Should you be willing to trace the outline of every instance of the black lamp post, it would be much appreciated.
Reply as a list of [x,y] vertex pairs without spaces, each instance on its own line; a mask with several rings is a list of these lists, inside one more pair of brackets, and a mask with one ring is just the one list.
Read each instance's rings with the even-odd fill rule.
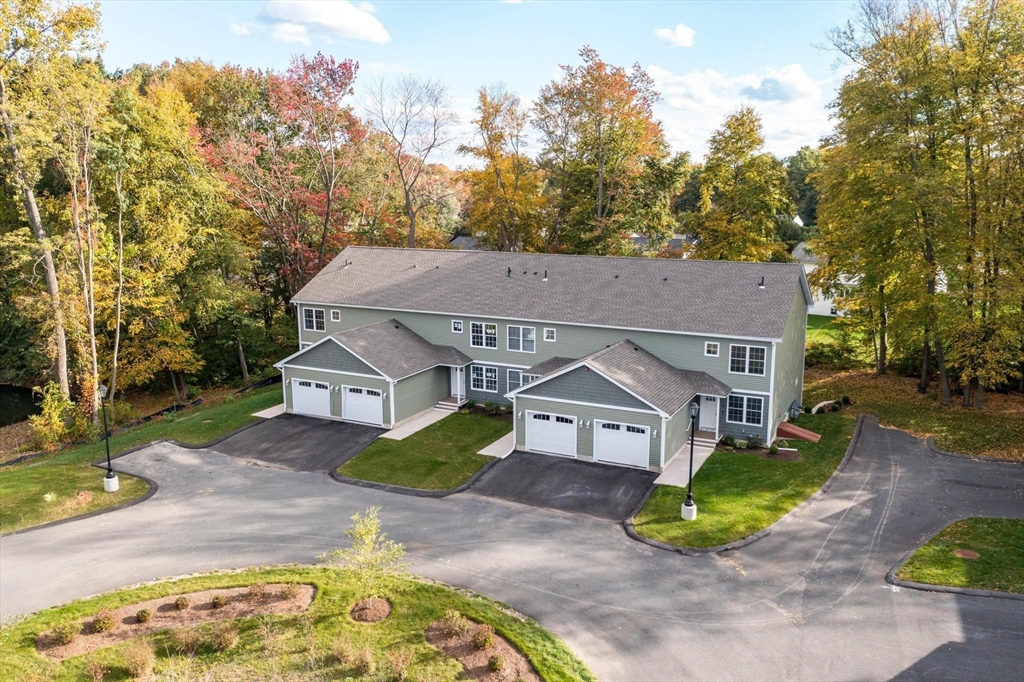
[[107,394],[107,387],[102,383],[98,388],[98,394],[100,398],[101,410],[104,429],[104,440],[106,452],[107,464],[107,472],[104,483],[105,491],[112,492],[118,490],[117,478],[112,469],[110,455],[109,440],[110,434],[108,428],[105,407],[105,398]]
[[691,418],[691,435],[689,473],[688,492],[683,506],[682,517],[687,520],[692,520],[696,519],[696,506],[693,500],[692,493],[693,467],[694,445],[695,432],[697,428],[700,407],[698,402],[694,401],[689,406],[689,411]]

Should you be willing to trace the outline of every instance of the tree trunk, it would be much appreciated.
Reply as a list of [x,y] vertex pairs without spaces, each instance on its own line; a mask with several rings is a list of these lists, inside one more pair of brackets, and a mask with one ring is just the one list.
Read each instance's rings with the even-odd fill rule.
[[236,336],[236,340],[239,359],[243,380],[243,384],[246,388],[251,384],[245,355],[240,336]]
[[122,298],[124,287],[123,258],[123,210],[121,180],[121,175],[119,171],[115,178],[116,190],[118,199],[117,220],[118,243],[117,266],[118,287],[115,298],[115,319],[114,340],[111,373],[111,384],[109,394],[109,404],[113,405],[115,395],[117,388],[117,378],[118,372],[122,309]]
[[187,383],[186,376],[184,372],[177,372],[181,385],[182,400],[183,404],[187,403],[189,399],[189,389]]
[[983,404],[983,389],[978,378],[976,378],[971,381],[973,382],[975,394],[974,409],[981,411]]
[[409,220],[408,245],[409,248],[415,248],[416,244],[415,236],[416,228],[416,213],[413,209],[410,192],[407,189],[405,202],[406,208],[406,213]]
[[877,359],[876,370],[876,375],[880,376],[886,374],[887,368],[887,311],[884,300],[884,285],[879,285],[880,300],[879,309],[879,335]]
[[175,406],[181,403],[175,373],[173,370],[168,369],[169,374],[171,379],[172,387],[174,394]]
[[966,408],[971,406],[971,392],[972,380],[968,380],[964,382],[963,386],[962,407]]
[[7,144],[14,170],[13,177],[14,183],[20,188],[28,222],[39,244],[46,278],[47,291],[52,305],[54,334],[57,350],[55,377],[64,397],[70,397],[68,370],[68,359],[66,337],[63,321],[63,314],[56,270],[32,187],[28,180],[26,170],[16,141],[14,127],[7,110],[6,87],[4,79],[0,75],[0,117],[2,117]]
[[948,375],[944,359],[941,341],[937,337],[934,341],[935,348],[936,362],[938,368],[940,379],[941,398],[942,404],[949,406],[952,404],[952,400]]
[[930,345],[928,337],[928,330],[926,326],[925,335],[925,339],[923,345],[923,351],[921,367],[921,374],[918,388],[918,392],[922,394],[926,392],[930,382]]

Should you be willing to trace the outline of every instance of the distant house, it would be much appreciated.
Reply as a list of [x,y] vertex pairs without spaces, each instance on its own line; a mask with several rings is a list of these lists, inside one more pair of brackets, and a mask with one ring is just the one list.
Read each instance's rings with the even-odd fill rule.
[[[808,310],[808,314],[812,315],[833,316],[840,316],[844,314],[837,307],[834,299],[826,296],[818,288],[812,287],[814,303]],[[805,272],[808,276],[818,267],[819,257],[810,250],[807,242],[801,242],[793,250],[792,257],[803,266]],[[843,280],[844,285],[851,285],[855,282]]]
[[659,250],[666,248],[677,250],[683,249],[685,245],[691,245],[696,242],[696,238],[690,235],[676,234],[669,240],[658,243],[654,243],[649,237],[637,234],[633,234],[632,239],[634,246],[642,252],[647,252]]
[[465,236],[458,236],[451,240],[450,244],[455,248],[461,250],[482,250],[476,237]]

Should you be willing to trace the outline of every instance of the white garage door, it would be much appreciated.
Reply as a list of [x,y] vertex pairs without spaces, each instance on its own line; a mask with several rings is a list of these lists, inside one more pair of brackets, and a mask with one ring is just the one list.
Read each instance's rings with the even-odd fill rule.
[[343,386],[343,419],[378,425],[383,425],[383,406],[382,393],[376,390],[364,388]]
[[575,417],[546,413],[527,411],[526,438],[526,446],[527,450],[560,455],[576,456],[576,421]]
[[309,380],[292,379],[292,390],[293,412],[306,415],[330,417],[330,392],[328,384]]
[[650,427],[628,424],[595,420],[594,437],[594,455],[596,461],[648,468],[649,464],[650,438]]

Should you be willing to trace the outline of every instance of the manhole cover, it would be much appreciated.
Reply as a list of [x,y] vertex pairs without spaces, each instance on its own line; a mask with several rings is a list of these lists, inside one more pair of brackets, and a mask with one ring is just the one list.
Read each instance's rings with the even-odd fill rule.
[[971,560],[979,559],[979,553],[971,550],[963,549],[958,549],[953,553],[958,557]]

